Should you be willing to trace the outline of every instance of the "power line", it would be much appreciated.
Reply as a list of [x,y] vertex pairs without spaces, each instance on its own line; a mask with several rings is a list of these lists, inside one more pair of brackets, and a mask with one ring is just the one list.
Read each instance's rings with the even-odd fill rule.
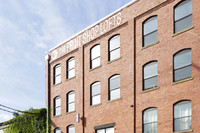
[[15,113],[8,110],[0,108],[0,110],[14,114],[12,113]]

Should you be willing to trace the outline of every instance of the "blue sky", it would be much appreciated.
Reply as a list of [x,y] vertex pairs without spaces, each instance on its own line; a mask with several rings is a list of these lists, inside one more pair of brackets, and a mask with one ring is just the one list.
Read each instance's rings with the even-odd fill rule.
[[[45,107],[45,59],[44,61],[45,52],[57,45],[63,42],[73,35],[106,16],[122,6],[133,0],[17,0],[2,0],[0,6],[0,104],[21,110],[27,110],[31,107],[36,108],[40,108]],[[12,114],[0,110],[0,122],[2,122],[12,118]]]

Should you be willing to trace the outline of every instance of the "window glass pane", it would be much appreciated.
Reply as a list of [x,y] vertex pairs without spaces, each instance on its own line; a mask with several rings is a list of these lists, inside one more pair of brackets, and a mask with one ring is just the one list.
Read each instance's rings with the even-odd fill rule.
[[68,79],[69,79],[75,76],[75,69],[70,69],[72,70],[68,71]]
[[110,128],[108,128],[106,129],[106,133],[114,133],[114,127]]
[[55,129],[55,133],[61,133],[61,129],[60,128],[56,128],[58,129]]
[[71,69],[75,67],[75,59],[74,58],[70,58],[72,59],[68,60],[68,70]]
[[68,129],[68,133],[75,133],[75,127],[73,126],[69,126]]
[[100,66],[100,58],[100,57],[93,60],[92,61],[92,68],[94,68]]
[[55,84],[57,84],[61,82],[61,75],[57,76],[55,78]]
[[68,95],[68,103],[74,102],[75,100],[75,96],[74,92],[70,92]]
[[57,107],[55,111],[55,116],[57,116],[61,114],[61,107]]
[[110,91],[110,100],[111,100],[115,99],[120,98],[120,89],[118,89]]
[[61,98],[59,97],[55,99],[55,105],[56,103],[55,107],[61,106]]
[[150,62],[152,63],[148,63],[148,64],[144,66],[144,79],[157,75],[157,62]]
[[68,104],[68,112],[76,111],[75,110],[75,103],[72,103]]
[[145,124],[144,127],[144,133],[157,133],[157,123],[148,123],[150,124]]
[[155,108],[151,108],[149,109],[145,111],[144,110],[143,117],[143,121],[144,123],[157,122],[157,109]]
[[191,50],[184,50],[175,55],[174,60],[174,68],[176,69],[184,66],[192,64],[191,63]]
[[101,102],[101,98],[100,95],[95,95],[97,96],[92,97],[92,105],[99,104]]
[[148,89],[152,88],[157,87],[158,83],[157,82],[157,76],[154,77],[146,79],[144,79],[144,89]]
[[120,75],[116,75],[110,78],[110,90],[112,90],[120,87]]
[[176,33],[183,30],[188,28],[192,26],[192,15],[189,16],[176,22],[175,23],[175,33]]
[[176,81],[191,77],[191,65],[188,66],[180,69],[175,70],[174,75],[174,79],[175,77],[174,81]]
[[157,31],[156,31],[154,32],[153,32],[150,34],[144,36],[144,44],[142,45],[146,46],[150,44],[155,43],[157,40]]
[[99,94],[100,94],[100,82],[98,82],[92,85],[92,96]]
[[111,52],[112,50],[117,48],[120,47],[120,35],[116,35],[118,36],[115,36],[111,39],[110,40],[109,45],[110,43],[110,47],[109,48]]
[[181,102],[175,105],[174,108],[174,117],[177,118],[186,116],[190,116],[191,114],[191,102],[189,101],[184,101],[182,102]]
[[180,19],[190,14],[192,14],[192,0],[187,0],[178,5],[175,9],[175,21]]
[[110,61],[115,59],[120,58],[120,49],[120,48],[113,51],[110,52]]
[[105,133],[105,129],[100,129],[102,130],[97,130],[97,133]]
[[55,75],[57,75],[61,74],[61,69],[60,65],[57,65],[55,68]]
[[184,130],[191,129],[191,117],[185,117],[181,118],[178,118],[174,120],[175,127],[174,128],[175,131],[179,131]]
[[145,35],[154,31],[157,30],[157,17],[153,17],[149,19],[144,23],[144,35]]
[[96,46],[92,48],[91,53],[92,51],[91,55],[91,59],[93,59],[100,56],[100,45],[96,45]]

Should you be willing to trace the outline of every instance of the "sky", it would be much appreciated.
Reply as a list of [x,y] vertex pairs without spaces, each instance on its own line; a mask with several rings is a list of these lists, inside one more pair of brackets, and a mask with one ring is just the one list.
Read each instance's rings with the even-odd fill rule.
[[[27,110],[30,108],[41,108],[45,107],[45,52],[67,40],[70,37],[96,22],[126,4],[133,0],[2,0],[0,4],[0,105],[4,105],[19,110]],[[14,117],[12,114],[1,110],[2,109],[7,109],[0,106],[0,123],[3,122]]]

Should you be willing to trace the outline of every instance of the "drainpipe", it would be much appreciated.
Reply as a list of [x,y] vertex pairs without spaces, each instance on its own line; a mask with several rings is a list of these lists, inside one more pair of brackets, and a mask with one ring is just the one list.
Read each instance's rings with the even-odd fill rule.
[[136,21],[134,17],[134,38],[133,36],[134,40],[134,44],[133,42],[134,48],[133,52],[134,58],[133,56],[134,62],[134,133],[136,133]]
[[82,67],[82,73],[83,71],[82,76],[82,84],[83,98],[82,104],[83,106],[83,114],[82,121],[83,129],[83,133],[85,133],[85,102],[84,104],[85,100],[85,90],[84,85],[85,79],[84,75],[85,77],[84,72],[84,45],[82,48],[82,64],[83,62]]
[[49,76],[50,78],[49,71],[50,73],[49,68],[49,64],[50,56],[48,52],[46,52],[45,55],[45,80],[46,84],[45,82],[46,97],[46,104],[47,114],[46,118],[47,116],[46,123],[47,121],[46,127],[47,125],[46,129],[47,127],[47,133],[49,133],[49,128],[48,130],[49,124],[49,105],[50,107],[49,100],[49,88],[50,90],[49,85]]

